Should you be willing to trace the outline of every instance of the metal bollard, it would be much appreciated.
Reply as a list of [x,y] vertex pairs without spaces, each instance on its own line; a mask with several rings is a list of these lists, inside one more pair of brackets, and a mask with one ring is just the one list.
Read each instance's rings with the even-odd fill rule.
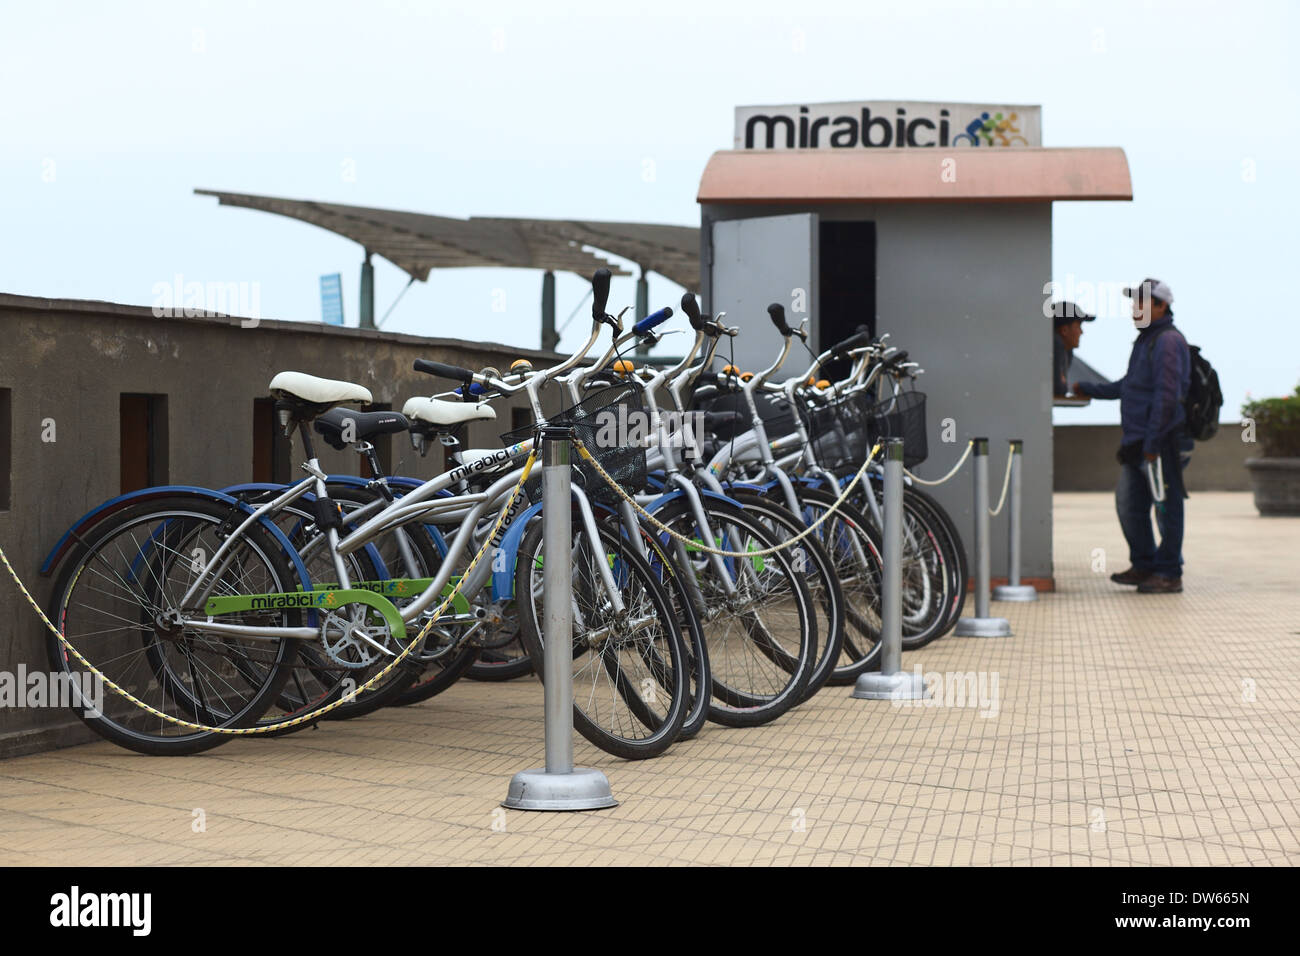
[[514,774],[503,806],[514,809],[564,811],[598,809],[616,806],[606,775],[598,770],[573,767],[572,606],[566,596],[572,592],[570,434],[566,427],[550,427],[542,429],[544,553],[544,591],[547,597],[544,612],[545,673],[544,692],[545,738],[545,769],[527,770]]
[[887,439],[884,444],[884,463],[882,641],[881,671],[862,673],[857,679],[851,696],[858,699],[893,700],[923,699],[930,695],[920,674],[901,671],[901,582],[903,503],[903,440]]
[[1013,438],[1010,442],[1011,468],[1008,508],[1008,583],[994,588],[992,594],[993,601],[1032,602],[1037,600],[1037,590],[1031,585],[1022,585],[1021,580],[1022,486],[1023,441]]
[[1008,619],[989,617],[990,559],[988,493],[988,454],[989,440],[985,437],[973,438],[974,486],[974,555],[976,567],[975,592],[976,613],[974,617],[963,617],[957,623],[954,633],[959,636],[990,637],[1011,636],[1011,631]]

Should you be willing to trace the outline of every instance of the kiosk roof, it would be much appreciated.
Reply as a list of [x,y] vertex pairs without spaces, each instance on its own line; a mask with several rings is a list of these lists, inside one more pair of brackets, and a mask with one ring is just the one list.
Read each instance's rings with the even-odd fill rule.
[[697,198],[700,203],[786,203],[791,204],[877,202],[1032,202],[1066,200],[1132,200],[1132,188],[1126,156],[1121,148],[960,148],[953,149],[853,150],[824,149],[766,150],[730,150],[713,153],[703,173]]

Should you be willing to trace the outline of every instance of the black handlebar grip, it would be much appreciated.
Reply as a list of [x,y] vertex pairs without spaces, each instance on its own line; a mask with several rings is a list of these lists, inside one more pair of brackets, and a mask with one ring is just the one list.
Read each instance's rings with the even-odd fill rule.
[[908,353],[906,350],[902,350],[889,358],[885,364],[891,366],[897,366],[907,361],[908,357]]
[[784,309],[782,305],[778,303],[772,303],[766,308],[776,329],[786,336],[793,334],[786,321]]
[[869,344],[872,340],[869,331],[865,326],[859,326],[858,331],[853,335],[834,346],[832,350],[832,356],[836,358],[844,358],[849,351],[860,346]]
[[706,320],[701,313],[697,299],[693,293],[687,292],[681,296],[681,309],[687,316],[692,327],[698,331]]
[[414,370],[420,372],[465,383],[471,383],[474,376],[473,372],[465,368],[429,360],[417,359],[413,365]]
[[606,308],[610,289],[611,273],[608,269],[601,268],[596,271],[592,278],[593,297],[592,314],[594,320],[603,320],[606,313]]

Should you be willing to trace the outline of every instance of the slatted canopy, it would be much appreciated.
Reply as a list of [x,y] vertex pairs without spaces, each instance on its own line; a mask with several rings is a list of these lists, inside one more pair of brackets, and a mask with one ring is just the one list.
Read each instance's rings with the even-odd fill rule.
[[699,284],[699,229],[692,227],[621,222],[521,219],[482,217],[460,219],[419,213],[201,189],[196,194],[215,196],[221,204],[255,209],[308,222],[359,243],[369,252],[384,257],[413,278],[425,281],[434,268],[481,267],[512,267],[574,272],[587,277],[603,266],[619,276],[632,274],[587,249],[594,249],[636,262],[645,271],[653,271],[691,290]]

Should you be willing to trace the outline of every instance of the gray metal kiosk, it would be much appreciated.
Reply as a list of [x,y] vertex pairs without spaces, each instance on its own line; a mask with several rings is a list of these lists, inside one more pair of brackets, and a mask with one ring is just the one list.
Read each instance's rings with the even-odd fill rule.
[[[1126,156],[1119,148],[1043,148],[1037,145],[1037,108],[875,103],[737,109],[736,149],[714,153],[703,172],[698,196],[702,220],[702,292],[708,308],[747,330],[736,341],[736,363],[743,369],[768,365],[780,346],[765,316],[768,302],[782,302],[794,320],[810,315],[813,351],[849,336],[860,323],[890,338],[926,368],[917,386],[928,394],[929,459],[916,473],[932,479],[946,472],[973,436],[987,436],[998,455],[989,463],[1000,487],[1008,438],[1024,440],[1022,582],[1047,590],[1052,586],[1051,527],[1052,453],[1051,326],[1044,312],[1052,275],[1052,202],[1072,200],[1131,200],[1132,192]],[[1031,141],[972,147],[963,134],[982,115],[1018,115]],[[972,526],[969,478],[931,489],[970,540]],[[995,531],[990,542],[995,584],[1008,566],[1006,534]],[[882,116],[897,114],[900,145],[883,147]],[[800,356],[792,354],[787,367],[797,372]]]

